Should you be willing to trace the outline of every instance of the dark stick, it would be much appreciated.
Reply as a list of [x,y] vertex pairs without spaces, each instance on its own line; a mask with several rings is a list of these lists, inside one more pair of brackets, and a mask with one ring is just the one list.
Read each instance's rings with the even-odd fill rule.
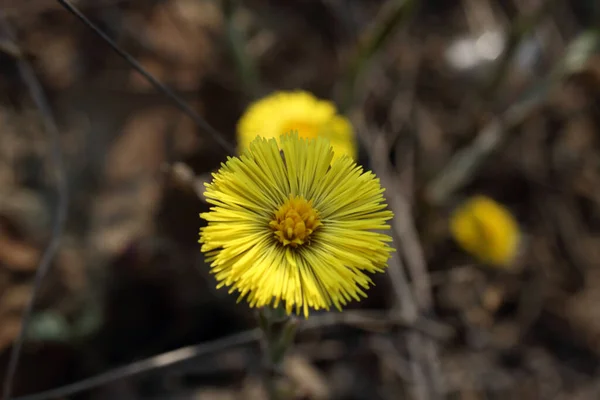
[[[238,346],[247,345],[259,341],[264,333],[259,327],[237,333],[223,338],[171,351],[113,369],[103,373],[63,386],[46,391],[19,397],[12,400],[44,400],[60,398],[84,391],[121,379],[143,374],[161,368],[167,368],[186,361],[190,362],[201,357]],[[435,321],[422,318],[415,321],[410,321],[399,315],[376,311],[366,312],[355,312],[347,311],[343,313],[329,313],[312,317],[298,326],[298,331],[306,331],[339,325],[349,325],[362,330],[371,325],[378,331],[386,327],[390,328],[394,326],[417,331],[435,340],[449,340],[454,334],[452,329]]]
[[226,151],[231,154],[235,154],[235,149],[233,145],[223,138],[224,137],[185,102],[169,88],[165,85],[157,80],[153,75],[146,71],[138,61],[114,42],[110,37],[101,30],[72,4],[66,0],[57,0],[63,7],[75,16],[101,38],[118,54],[134,68],[138,72],[142,75],[160,92],[166,96],[182,111],[186,114],[203,130],[207,133]]
[[257,341],[262,333],[257,327],[256,329],[244,331],[221,339],[182,348],[165,353],[110,370],[106,372],[65,386],[34,394],[16,398],[13,400],[43,400],[57,398],[64,398],[75,393],[81,392],[116,380],[122,379],[155,369],[170,366],[188,360],[227,349]]

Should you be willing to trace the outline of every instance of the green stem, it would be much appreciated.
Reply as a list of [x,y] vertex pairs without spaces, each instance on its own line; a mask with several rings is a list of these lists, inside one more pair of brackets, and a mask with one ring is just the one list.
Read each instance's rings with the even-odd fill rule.
[[342,113],[346,113],[351,106],[354,100],[357,83],[362,73],[366,68],[374,55],[385,45],[397,28],[404,25],[408,21],[412,15],[418,0],[391,0],[385,4],[380,13],[383,17],[360,39],[353,57],[349,63],[348,68],[341,83],[341,99],[340,108]]
[[236,10],[240,0],[222,0],[222,11],[225,19],[226,33],[227,41],[242,84],[245,95],[250,99],[255,99],[258,92],[258,73],[254,61],[246,52],[245,39],[241,32],[237,28],[234,19]]
[[282,308],[276,308],[264,307],[258,311],[258,318],[259,326],[263,333],[263,339],[262,344],[264,360],[264,372],[263,376],[265,384],[270,400],[282,400],[288,397],[276,385],[277,380],[282,374],[282,367],[286,352],[292,347],[295,335],[297,323],[289,316],[285,312]]

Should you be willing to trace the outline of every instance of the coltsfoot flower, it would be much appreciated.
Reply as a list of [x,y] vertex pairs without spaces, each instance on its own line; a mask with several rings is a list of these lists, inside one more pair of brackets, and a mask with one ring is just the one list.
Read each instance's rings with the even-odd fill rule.
[[392,249],[388,244],[392,239],[381,231],[391,228],[385,223],[394,216],[387,208],[379,181],[372,172],[365,172],[349,156],[342,156],[332,162],[333,154],[329,141],[323,138],[303,139],[294,133],[275,139],[256,138],[240,157],[229,157],[206,187],[205,196],[213,206],[210,211],[199,215],[209,223],[200,230],[200,242],[220,287],[230,287],[230,293],[239,291],[239,301],[246,297],[251,307],[276,306],[283,302],[288,315],[294,311],[307,317],[310,309],[329,309],[332,305],[339,310],[352,299],[359,300],[372,283],[369,273],[384,272]]
[[451,233],[458,244],[466,251],[474,256],[480,261],[492,265],[505,267],[511,264],[518,254],[520,248],[521,236],[518,223],[507,209],[492,199],[485,196],[478,195],[469,199],[457,208],[451,217],[450,224]]
[[321,100],[306,91],[292,91],[290,92],[276,92],[261,99],[250,105],[239,121],[237,127],[237,139],[240,153],[249,146],[250,142],[258,136],[277,139],[282,135],[294,130],[303,138],[309,138],[324,137],[329,139],[334,152],[334,159],[345,154],[353,158],[357,157],[357,149],[353,129],[348,119],[338,114],[335,105],[329,101]]

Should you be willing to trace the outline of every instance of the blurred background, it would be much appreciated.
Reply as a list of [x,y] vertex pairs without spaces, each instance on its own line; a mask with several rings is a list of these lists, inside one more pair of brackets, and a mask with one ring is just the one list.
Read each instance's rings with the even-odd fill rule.
[[[314,314],[302,329],[283,369],[298,399],[597,399],[600,395],[600,50],[600,3],[595,0],[289,0],[79,0],[72,3],[97,26],[234,144],[237,121],[251,101],[277,90],[302,89],[334,102],[352,121],[361,148],[358,162],[379,175],[396,218],[393,225],[398,252],[367,298],[342,314]],[[74,15],[52,0],[1,0],[0,51],[0,370],[4,375],[43,252],[53,236],[59,202],[57,176],[66,175],[69,206],[60,246],[39,289],[13,385],[19,397],[67,384],[167,351],[255,328],[254,312],[224,290],[217,291],[198,244],[199,212],[209,209],[201,197],[201,186],[230,154]],[[253,341],[209,352],[125,378],[120,378],[60,399],[262,399],[259,344]],[[453,239],[450,224],[455,210],[476,195],[485,195],[518,221],[519,232],[497,232],[519,242],[517,250],[499,267],[486,262]],[[19,65],[31,66],[52,109],[41,113]],[[481,226],[500,226],[494,215],[473,209]],[[45,126],[51,113],[59,129],[58,140]],[[62,149],[62,166],[57,167],[54,146]]]

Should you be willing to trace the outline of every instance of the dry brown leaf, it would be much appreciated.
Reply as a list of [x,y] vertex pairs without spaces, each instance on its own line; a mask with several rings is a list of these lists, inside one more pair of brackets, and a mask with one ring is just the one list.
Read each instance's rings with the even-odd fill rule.
[[106,164],[105,174],[108,184],[116,184],[158,171],[160,166],[165,160],[164,148],[165,136],[169,121],[170,109],[166,107],[157,107],[152,109],[141,111],[131,117],[124,127],[122,133],[115,141],[106,158]]
[[[193,89],[199,86],[213,57],[213,45],[210,33],[217,33],[222,25],[221,13],[218,7],[214,2],[200,1],[193,2],[182,0],[172,0],[155,6],[149,19],[141,28],[140,34],[148,44],[151,54],[143,58],[142,65],[148,69],[156,78],[171,84],[179,89]],[[135,90],[153,90],[152,86],[136,72],[132,72],[130,82]],[[167,70],[165,59],[169,65]]]
[[235,392],[231,390],[227,389],[213,388],[205,388],[200,390],[196,391],[193,397],[194,400],[236,400],[239,398],[235,394]]
[[497,311],[500,306],[501,306],[505,299],[505,288],[500,285],[489,285],[485,290],[482,297],[482,304],[485,309],[489,312],[493,313]]
[[78,69],[77,37],[69,33],[57,33],[47,29],[34,31],[28,38],[27,47],[32,54],[35,54],[37,66],[45,83],[55,89],[65,89],[73,84],[78,75],[77,74]]
[[0,262],[7,268],[14,271],[27,272],[32,272],[36,270],[41,255],[39,250],[35,247],[29,244],[11,238],[2,226],[0,224]]
[[286,374],[294,383],[301,393],[301,395],[317,400],[322,399],[326,399],[330,397],[330,389],[324,376],[305,358],[296,354],[287,357],[284,363],[284,370]]
[[21,315],[13,317],[7,318],[3,318],[2,322],[0,325],[0,351],[11,345],[19,333],[21,328]]
[[263,382],[255,377],[249,376],[244,382],[239,394],[236,397],[236,399],[268,400],[268,395],[264,387]]
[[62,240],[63,243],[62,248],[56,256],[56,263],[61,276],[61,281],[67,290],[77,293],[85,289],[87,285],[87,279],[85,269],[85,258],[81,251],[72,243],[67,244],[66,238]]
[[29,284],[24,284],[22,285],[13,285],[5,289],[4,292],[0,298],[0,314],[6,318],[6,314],[13,314],[21,316],[21,312],[25,307],[31,295],[32,286]]
[[168,107],[156,107],[137,112],[126,123],[121,134],[114,142],[106,157],[104,186],[100,189],[93,206],[94,223],[92,241],[103,254],[113,254],[120,251],[134,239],[147,235],[152,229],[152,222],[155,210],[162,194],[161,183],[159,179],[161,166],[166,160],[166,135],[171,134],[171,126],[174,110]]
[[600,271],[594,270],[589,270],[586,275],[586,288],[570,298],[565,306],[564,317],[568,320],[571,327],[595,352],[596,354],[600,354],[600,310],[597,305],[600,304],[600,293],[597,288],[600,283]]

